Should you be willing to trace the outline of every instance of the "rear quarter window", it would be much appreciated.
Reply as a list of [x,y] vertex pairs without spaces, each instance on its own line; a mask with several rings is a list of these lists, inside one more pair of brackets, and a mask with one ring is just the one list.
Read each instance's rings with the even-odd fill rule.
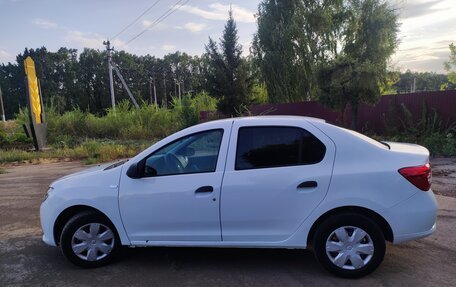
[[237,145],[235,169],[240,170],[289,166],[314,164],[320,162],[324,157],[326,150],[325,145],[317,138],[306,130],[295,127],[288,127],[267,126],[263,127],[243,127],[239,129]]

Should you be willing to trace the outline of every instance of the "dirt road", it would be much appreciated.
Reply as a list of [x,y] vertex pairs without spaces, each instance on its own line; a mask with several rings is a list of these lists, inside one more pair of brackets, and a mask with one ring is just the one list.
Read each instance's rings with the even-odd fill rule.
[[[41,240],[41,231],[39,223],[39,206],[49,183],[54,179],[83,168],[80,163],[71,162],[13,167],[6,168],[8,173],[0,175],[0,286],[256,286],[415,286],[456,286],[456,198],[447,196],[437,196],[439,204],[438,225],[436,233],[430,237],[400,245],[387,244],[387,254],[383,263],[376,272],[365,278],[358,280],[346,280],[334,277],[319,267],[311,252],[300,250],[209,249],[171,248],[127,249],[117,263],[103,268],[88,270],[77,268],[66,261],[58,249],[46,246]],[[437,159],[432,162],[434,169],[434,187],[437,193],[454,196],[456,192],[456,159]]]

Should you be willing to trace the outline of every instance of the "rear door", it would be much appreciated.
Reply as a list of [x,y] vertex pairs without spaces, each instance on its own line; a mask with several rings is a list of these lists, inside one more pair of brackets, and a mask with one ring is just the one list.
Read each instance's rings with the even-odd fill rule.
[[276,242],[285,240],[292,235],[326,195],[330,181],[335,152],[335,148],[333,142],[319,130],[305,120],[300,121],[284,119],[274,119],[269,122],[264,120],[258,122],[250,121],[235,121],[232,130],[225,173],[222,186],[221,205],[222,241],[248,242]]

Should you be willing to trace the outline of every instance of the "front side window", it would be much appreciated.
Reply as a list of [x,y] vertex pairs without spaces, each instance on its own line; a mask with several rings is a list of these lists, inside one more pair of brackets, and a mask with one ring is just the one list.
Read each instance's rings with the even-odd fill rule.
[[210,172],[214,172],[216,168],[217,160],[223,134],[223,130],[214,130],[198,133],[181,138],[161,148],[146,158],[144,168],[144,177],[183,174]]
[[244,127],[239,129],[238,138],[235,169],[240,170],[262,168],[314,164],[319,162],[323,159],[326,149],[323,143],[310,133],[304,129],[293,127],[267,126],[269,127]]

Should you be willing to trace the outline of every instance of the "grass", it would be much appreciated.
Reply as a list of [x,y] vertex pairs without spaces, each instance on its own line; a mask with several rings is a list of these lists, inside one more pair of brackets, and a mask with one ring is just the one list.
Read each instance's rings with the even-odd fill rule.
[[137,109],[133,107],[126,101],[118,104],[115,111],[108,109],[105,115],[94,115],[77,108],[59,115],[52,106],[45,108],[48,128],[48,144],[52,150],[36,152],[29,151],[33,148],[31,139],[27,138],[21,124],[28,124],[29,120],[27,110],[21,110],[17,116],[17,120],[0,125],[0,165],[13,162],[18,163],[36,162],[54,160],[81,160],[88,164],[108,161],[133,156],[156,141],[169,135],[176,131],[198,123],[200,111],[207,110],[211,111],[215,110],[217,101],[203,92],[193,97],[187,96],[181,100],[173,99],[171,109],[162,108],[144,104]]
[[102,142],[93,140],[89,140],[73,148],[65,147],[42,151],[37,152],[17,149],[4,150],[0,150],[0,164],[11,163],[33,163],[49,161],[80,160],[87,164],[111,161],[121,158],[128,158],[133,156],[150,145],[145,143],[125,144],[110,142]]

